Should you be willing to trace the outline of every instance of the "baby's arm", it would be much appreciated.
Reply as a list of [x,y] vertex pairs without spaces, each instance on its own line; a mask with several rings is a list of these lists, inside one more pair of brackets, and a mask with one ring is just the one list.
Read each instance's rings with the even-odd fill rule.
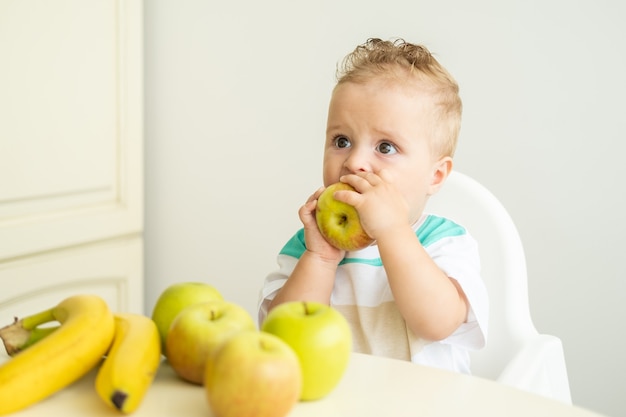
[[465,294],[455,280],[447,276],[435,263],[420,243],[409,221],[409,206],[383,171],[380,175],[372,173],[362,173],[343,177],[341,181],[347,181],[360,192],[338,192],[336,196],[357,208],[365,231],[376,240],[380,254],[396,304],[408,327],[416,335],[428,340],[440,340],[449,336],[466,320],[469,308]]
[[468,302],[461,288],[455,280],[447,276],[435,263],[420,243],[411,227],[393,230],[389,229],[377,237],[380,255],[388,277],[388,281],[397,305],[409,328],[417,335],[428,340],[440,340],[449,336],[466,320],[469,309]]
[[315,211],[317,200],[323,189],[318,189],[299,210],[299,216],[304,226],[305,240],[307,249],[302,255],[292,273],[271,302],[269,308],[270,310],[277,305],[289,301],[316,301],[329,305],[338,264],[344,256],[344,252],[331,246],[320,234],[315,217]]

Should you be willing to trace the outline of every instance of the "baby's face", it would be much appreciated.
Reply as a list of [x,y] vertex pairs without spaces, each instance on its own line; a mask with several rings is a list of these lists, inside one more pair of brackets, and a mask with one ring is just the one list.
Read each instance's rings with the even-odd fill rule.
[[334,90],[329,107],[324,158],[323,176],[325,187],[338,181],[340,176],[361,171],[379,173],[383,168],[392,175],[394,184],[403,195],[410,208],[411,221],[416,221],[422,211],[429,195],[433,193],[433,177],[440,159],[433,156],[430,146],[430,137],[434,121],[431,101],[432,97],[427,93],[415,87],[407,88],[405,84],[392,83],[373,80],[363,84],[349,82],[338,85]]

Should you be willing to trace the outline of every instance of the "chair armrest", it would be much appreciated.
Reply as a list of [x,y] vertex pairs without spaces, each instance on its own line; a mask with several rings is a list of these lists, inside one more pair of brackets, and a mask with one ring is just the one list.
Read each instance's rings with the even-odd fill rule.
[[540,334],[525,341],[519,350],[498,377],[497,381],[510,386],[558,400],[570,404],[572,403],[564,355],[561,340],[555,336]]

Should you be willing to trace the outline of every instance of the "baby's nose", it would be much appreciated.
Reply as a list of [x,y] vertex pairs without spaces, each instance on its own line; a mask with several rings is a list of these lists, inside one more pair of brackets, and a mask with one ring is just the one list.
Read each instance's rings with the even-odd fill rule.
[[352,152],[349,156],[344,163],[345,168],[352,173],[363,172],[368,172],[372,170],[371,163],[368,157],[361,152]]

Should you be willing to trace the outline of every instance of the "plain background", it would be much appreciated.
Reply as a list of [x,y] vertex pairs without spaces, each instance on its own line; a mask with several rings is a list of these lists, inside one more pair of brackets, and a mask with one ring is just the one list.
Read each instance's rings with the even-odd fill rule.
[[563,340],[574,403],[613,416],[623,415],[626,405],[622,378],[626,372],[624,324],[626,283],[622,266],[626,253],[625,199],[626,63],[626,3],[618,0],[465,1],[281,0],[257,1],[146,0],[145,5],[146,258],[146,310],[150,312],[159,293],[172,282],[201,280],[213,284],[228,298],[255,314],[258,292],[267,273],[275,268],[276,253],[300,225],[296,211],[321,183],[321,162],[326,112],[338,60],[369,37],[402,38],[426,45],[458,80],[464,102],[464,118],[455,167],[481,181],[506,205],[519,229],[527,252],[531,311],[538,331],[557,335]]

